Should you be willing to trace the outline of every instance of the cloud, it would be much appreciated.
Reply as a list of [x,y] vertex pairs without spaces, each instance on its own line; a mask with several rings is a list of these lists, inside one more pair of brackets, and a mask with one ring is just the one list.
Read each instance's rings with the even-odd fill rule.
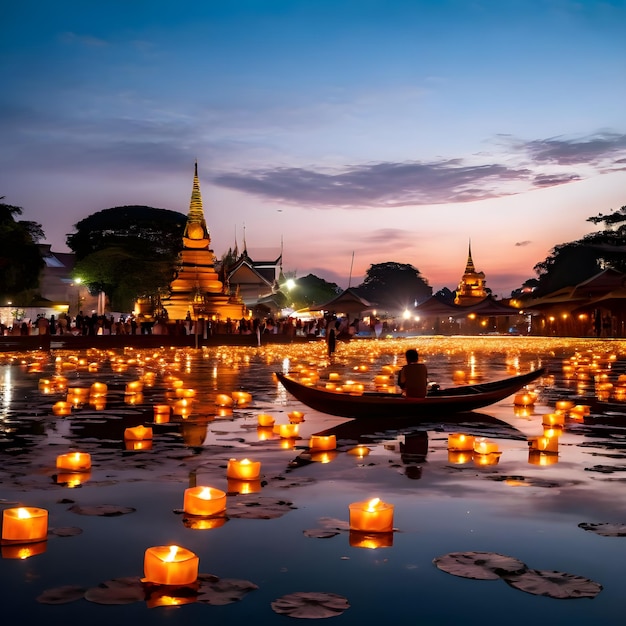
[[538,174],[533,181],[534,186],[542,188],[547,187],[551,187],[572,182],[581,180],[583,178],[576,174],[565,174],[561,175],[543,174]]
[[517,247],[524,247],[532,244],[533,243],[529,240],[524,240],[526,241],[516,242],[514,245]]
[[615,157],[626,149],[626,135],[610,132],[603,132],[594,136],[590,136],[580,139],[565,139],[560,137],[548,139],[531,141],[525,144],[525,149],[535,163],[551,163],[561,165],[577,165],[581,164],[592,165],[599,165],[604,162],[607,157]]

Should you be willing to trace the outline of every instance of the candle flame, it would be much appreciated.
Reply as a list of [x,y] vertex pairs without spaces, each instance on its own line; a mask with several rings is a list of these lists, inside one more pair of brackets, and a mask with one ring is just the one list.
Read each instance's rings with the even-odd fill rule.
[[169,547],[169,552],[165,558],[162,560],[165,562],[173,562],[179,549],[177,545],[172,545],[170,546]]
[[368,503],[367,509],[365,509],[369,512],[375,512],[380,502],[380,498],[372,498]]
[[27,519],[32,517],[31,514],[26,508],[21,507],[17,509],[17,515],[18,519]]
[[211,490],[209,487],[205,487],[199,492],[198,497],[202,499],[208,500],[212,499]]

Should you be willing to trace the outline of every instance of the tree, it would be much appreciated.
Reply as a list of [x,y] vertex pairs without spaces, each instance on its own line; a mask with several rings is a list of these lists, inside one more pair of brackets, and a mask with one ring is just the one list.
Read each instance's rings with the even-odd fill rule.
[[124,206],[102,210],[87,217],[75,225],[76,233],[68,235],[67,244],[76,253],[77,261],[74,271],[88,286],[92,294],[102,290],[108,295],[113,309],[123,311],[129,310],[136,299],[166,293],[175,274],[178,255],[182,245],[182,238],[187,217],[179,212],[143,206]]
[[309,274],[300,278],[294,279],[294,284],[287,294],[287,299],[295,310],[316,305],[324,304],[338,295],[341,291],[337,284],[328,282],[312,274]]
[[412,308],[415,304],[427,299],[432,295],[432,288],[422,276],[417,268],[409,264],[392,262],[377,264],[372,264],[366,273],[365,281],[357,289],[363,297],[389,313],[396,314]]
[[534,297],[542,296],[562,288],[575,285],[609,267],[626,273],[626,205],[608,215],[600,215],[586,219],[595,224],[604,224],[604,229],[587,235],[576,241],[556,245],[545,260],[538,263],[533,268],[538,276],[533,293]]
[[45,237],[41,225],[35,222],[15,219],[16,215],[22,215],[22,208],[0,202],[0,293],[4,299],[18,300],[21,295],[24,300],[28,291],[36,288],[39,284],[39,275],[44,266],[44,262],[37,243]]

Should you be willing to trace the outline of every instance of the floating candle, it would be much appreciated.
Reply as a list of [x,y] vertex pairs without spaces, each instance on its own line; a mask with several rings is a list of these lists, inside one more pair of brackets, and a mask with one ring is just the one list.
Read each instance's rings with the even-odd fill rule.
[[146,427],[142,425],[137,425],[139,426],[126,428],[124,432],[124,439],[141,441],[142,440],[151,440],[153,437],[153,429],[150,427]]
[[144,573],[145,581],[156,584],[171,585],[187,585],[196,581],[198,573],[199,559],[193,552],[173,544],[172,546],[159,546],[148,548],[145,553],[144,562]]
[[481,455],[486,455],[496,453],[499,451],[498,446],[495,442],[492,442],[483,437],[475,438],[474,443],[474,452]]
[[288,413],[288,418],[291,423],[299,423],[303,421],[304,421],[304,413],[300,411],[292,411]]
[[273,426],[275,422],[275,418],[271,415],[262,413],[258,415],[258,425],[264,427]]
[[44,509],[33,507],[17,507],[3,510],[2,537],[3,542],[25,543],[41,541],[47,539],[48,525],[48,511]]
[[244,480],[256,480],[259,478],[260,474],[261,463],[257,461],[252,461],[246,458],[239,460],[232,458],[228,461],[226,476],[229,478]]
[[559,443],[557,437],[550,437],[543,436],[537,437],[530,438],[528,442],[530,450],[534,450],[549,453],[558,453],[558,447]]
[[471,451],[474,449],[475,437],[471,435],[467,435],[462,433],[453,433],[448,435],[448,450],[467,451]]
[[336,449],[336,435],[329,435],[325,436],[321,435],[311,435],[309,442],[309,448],[312,450],[332,450]]
[[349,526],[351,530],[366,532],[391,532],[393,529],[393,523],[394,505],[383,502],[378,497],[367,501],[356,502],[349,505]]
[[154,423],[160,424],[169,422],[171,413],[171,409],[170,405],[165,404],[153,405]]
[[366,446],[360,445],[355,447],[348,450],[347,452],[348,454],[362,458],[370,453],[370,449]]
[[64,401],[58,401],[53,405],[52,410],[54,415],[61,416],[69,415],[71,413],[72,405],[70,402]]
[[219,406],[228,407],[233,405],[233,398],[229,395],[222,393],[216,395],[215,404]]
[[58,455],[56,461],[56,468],[67,471],[84,471],[90,469],[91,465],[91,458],[89,453],[79,452],[72,452],[74,453],[69,453]]
[[184,511],[191,515],[208,516],[217,515],[223,512],[226,508],[226,492],[211,487],[197,486],[186,489],[184,493]]
[[542,415],[542,426],[563,426],[565,422],[565,415],[562,413],[550,413]]
[[287,424],[282,424],[278,425],[278,434],[283,438],[293,438],[297,437],[299,432],[299,428],[298,424],[291,423]]

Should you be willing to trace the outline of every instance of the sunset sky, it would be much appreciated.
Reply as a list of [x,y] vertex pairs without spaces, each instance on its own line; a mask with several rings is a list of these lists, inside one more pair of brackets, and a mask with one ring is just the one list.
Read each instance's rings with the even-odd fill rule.
[[555,246],[599,229],[585,218],[626,206],[626,0],[203,0],[139,0],[73,1],[26,0],[4,4],[0,21],[0,197],[25,209],[21,218],[40,222],[54,251],[66,251],[65,238],[79,220],[96,211],[114,206],[140,204],[187,213],[197,158],[205,213],[217,257],[245,237],[251,255],[270,256],[284,244],[283,268],[300,276],[312,273],[345,287],[361,283],[370,264],[391,261],[413,264],[434,289],[457,287],[464,268],[470,239],[475,267],[486,274],[487,284],[499,298],[535,275],[533,268]]

